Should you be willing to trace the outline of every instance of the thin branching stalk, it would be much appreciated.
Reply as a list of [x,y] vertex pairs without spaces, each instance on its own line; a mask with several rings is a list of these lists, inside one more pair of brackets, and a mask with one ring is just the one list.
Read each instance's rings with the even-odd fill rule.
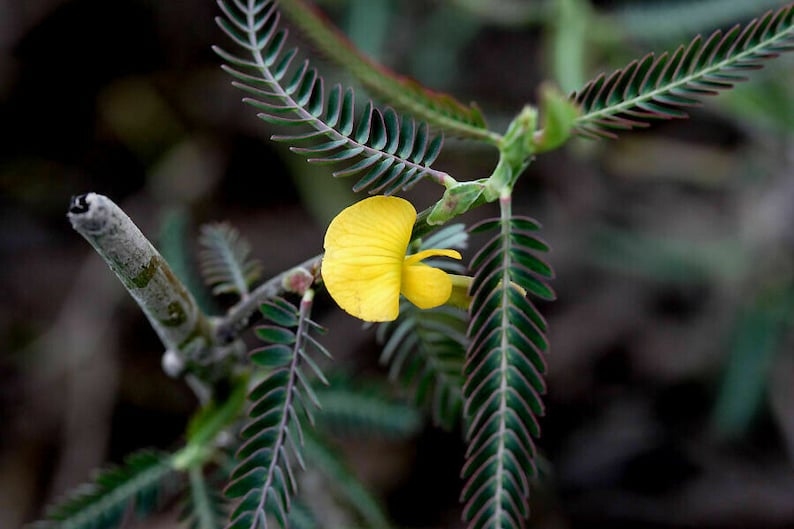
[[295,267],[280,273],[251,291],[247,297],[229,309],[226,315],[215,322],[214,333],[219,342],[224,343],[235,339],[246,327],[252,315],[256,313],[263,302],[282,295],[288,290],[285,286],[285,282],[291,275],[301,270],[307,272],[313,276],[319,275],[319,269],[322,258],[322,254],[308,259]]

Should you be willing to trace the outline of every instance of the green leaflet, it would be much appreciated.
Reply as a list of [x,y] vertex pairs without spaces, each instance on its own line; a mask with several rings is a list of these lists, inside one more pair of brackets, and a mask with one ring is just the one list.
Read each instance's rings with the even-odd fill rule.
[[392,380],[401,379],[404,385],[411,387],[416,402],[429,408],[435,424],[450,430],[457,423],[462,407],[461,387],[463,383],[462,370],[466,340],[466,314],[459,309],[444,306],[428,310],[421,310],[404,300],[400,305],[400,316],[396,321],[379,326],[377,338],[385,344],[379,362],[390,365],[389,376]]
[[177,492],[177,474],[173,467],[171,455],[149,450],[145,450],[131,454],[126,458],[123,465],[102,470],[95,477],[91,483],[75,490],[74,493],[48,509],[46,519],[36,523],[32,527],[36,529],[107,529],[119,527],[131,505],[138,517],[142,518],[154,510],[165,497]]
[[416,434],[422,428],[422,416],[414,407],[405,402],[386,395],[376,386],[335,379],[331,387],[318,389],[318,396],[324,406],[316,415],[318,431],[344,438],[370,438],[405,439]]
[[219,1],[219,5],[225,15],[215,20],[228,37],[249,54],[251,58],[242,58],[214,46],[214,51],[227,63],[222,68],[236,79],[232,84],[251,95],[243,100],[259,111],[258,117],[276,125],[301,127],[302,132],[272,136],[273,140],[290,142],[292,151],[306,156],[309,162],[342,166],[334,172],[334,176],[359,176],[359,181],[352,187],[356,191],[367,189],[371,193],[389,194],[410,187],[425,176],[443,185],[455,181],[449,175],[430,167],[440,151],[444,139],[440,135],[432,136],[427,125],[406,117],[401,117],[392,109],[381,111],[370,102],[356,119],[354,91],[335,85],[326,96],[322,79],[307,60],[293,67],[297,48],[283,52],[287,31],[278,29],[280,14],[273,0]]
[[339,30],[334,27],[314,8],[302,0],[281,0],[281,8],[308,37],[313,40],[318,49],[353,75],[366,87],[399,109],[409,113],[439,129],[453,135],[494,143],[499,140],[499,135],[489,130],[477,105],[466,106],[449,95],[430,91],[411,79],[401,76],[374,62],[359,51]]
[[[320,404],[302,367],[307,366],[322,383],[328,383],[307,352],[311,350],[327,355],[327,351],[309,335],[309,331],[318,327],[308,318],[312,305],[310,290],[301,303],[300,310],[283,299],[272,299],[262,305],[262,314],[267,318],[274,316],[275,321],[294,323],[289,329],[271,324],[255,329],[261,338],[275,343],[251,352],[251,361],[267,370],[268,375],[250,391],[248,398],[252,404],[248,413],[250,421],[241,432],[243,443],[235,455],[237,463],[225,492],[226,497],[240,501],[230,516],[229,529],[256,528],[266,529],[271,518],[282,528],[287,527],[287,517],[290,510],[291,498],[297,491],[297,482],[292,469],[293,460],[304,466],[302,453],[303,437],[300,415],[304,415],[310,424],[314,424],[313,411]],[[292,318],[285,318],[285,312],[291,312]]]
[[233,293],[242,296],[248,295],[250,286],[260,278],[262,270],[261,263],[249,257],[251,252],[249,243],[241,237],[238,231],[226,223],[203,225],[199,241],[202,247],[199,254],[201,272],[206,282],[213,286],[213,294]]
[[190,485],[189,490],[189,495],[182,513],[181,519],[189,529],[222,529],[225,525],[227,515],[222,497],[205,477],[200,467],[191,467],[188,472]]
[[358,513],[365,523],[363,527],[386,529],[391,527],[383,508],[377,500],[344,461],[344,457],[338,453],[320,439],[312,435],[306,435],[306,456],[314,468],[318,469],[325,477],[329,484],[333,484],[335,491]]
[[468,446],[462,476],[466,482],[460,498],[464,503],[463,516],[471,529],[520,528],[528,514],[529,481],[536,472],[534,440],[540,433],[537,417],[544,413],[541,396],[545,391],[546,322],[521,289],[551,300],[555,296],[546,283],[553,275],[549,266],[535,255],[547,247],[534,236],[539,226],[531,219],[511,216],[509,198],[500,201],[502,215],[500,219],[482,222],[471,231],[496,232],[472,260],[471,267],[476,273],[470,291],[472,296],[471,321],[468,332],[470,342],[464,367],[465,383],[463,389]]
[[533,139],[534,153],[543,153],[558,148],[568,140],[572,132],[572,128],[579,114],[579,110],[574,103],[551,85],[543,84],[540,89],[541,130],[534,134]]
[[705,40],[699,36],[692,40],[688,46],[681,46],[672,55],[665,53],[657,57],[653,53],[632,62],[623,69],[617,70],[608,77],[602,74],[570,97],[582,108],[582,114],[575,120],[574,130],[581,135],[594,138],[615,138],[617,131],[648,126],[648,120],[682,118],[687,116],[684,108],[697,105],[701,96],[712,95],[733,87],[735,83],[746,79],[740,72],[760,68],[765,60],[775,57],[782,52],[794,49],[794,5],[788,5],[775,12],[771,11],[743,26],[737,25],[724,33],[718,29]]

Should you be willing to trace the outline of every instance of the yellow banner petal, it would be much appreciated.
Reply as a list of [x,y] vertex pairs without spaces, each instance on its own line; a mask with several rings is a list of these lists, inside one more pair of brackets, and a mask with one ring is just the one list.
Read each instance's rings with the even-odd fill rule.
[[341,308],[350,314],[365,321],[392,321],[398,316],[400,285],[404,258],[417,212],[408,201],[396,197],[374,196],[361,201],[343,210],[330,224],[325,237],[325,254],[322,265],[322,276],[329,293]]

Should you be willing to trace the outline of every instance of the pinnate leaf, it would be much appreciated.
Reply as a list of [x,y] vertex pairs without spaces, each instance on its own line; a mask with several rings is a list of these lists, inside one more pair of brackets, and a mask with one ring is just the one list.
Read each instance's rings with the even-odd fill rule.
[[409,187],[426,176],[441,183],[450,177],[430,167],[439,153],[442,143],[440,134],[431,138],[424,123],[416,124],[412,118],[400,117],[391,109],[379,110],[370,101],[356,119],[354,91],[336,85],[326,94],[323,80],[307,60],[293,66],[297,49],[283,50],[287,30],[279,29],[280,13],[274,0],[218,0],[224,16],[217,19],[217,23],[227,35],[248,57],[240,57],[215,46],[214,51],[226,62],[223,69],[236,80],[232,84],[250,95],[243,100],[259,111],[258,118],[277,125],[302,128],[300,132],[273,136],[272,140],[289,142],[293,151],[307,157],[311,163],[336,165],[335,176],[356,176],[360,179],[352,188],[357,191],[367,189],[370,193],[389,194]]
[[251,285],[261,277],[261,263],[249,256],[251,252],[249,243],[242,237],[236,229],[224,223],[206,225],[202,227],[199,241],[202,246],[199,256],[201,271],[207,283],[213,285],[213,294],[235,293],[241,296],[247,296]]
[[554,294],[546,282],[554,276],[551,269],[537,254],[538,248],[547,248],[534,234],[540,226],[531,219],[511,216],[509,201],[502,200],[502,218],[481,222],[471,231],[496,232],[471,261],[475,276],[470,291],[472,297],[471,320],[468,331],[469,342],[464,369],[464,413],[468,445],[462,476],[466,483],[462,492],[463,516],[471,529],[520,528],[529,514],[528,500],[530,479],[536,473],[535,464],[536,450],[534,441],[540,434],[538,419],[545,412],[541,398],[546,388],[543,376],[546,368],[544,355],[548,348],[545,321],[526,293],[553,300]]
[[491,142],[496,141],[499,136],[490,132],[478,107],[473,104],[467,106],[447,94],[437,93],[425,88],[417,82],[389,70],[382,65],[376,64],[354,47],[352,43],[315,8],[302,0],[287,0],[282,3],[282,9],[308,37],[314,41],[317,49],[345,68],[372,92],[391,102],[398,108],[423,120],[435,128],[457,136]]
[[679,47],[674,53],[658,55],[650,54],[607,76],[602,74],[571,95],[571,99],[581,107],[582,113],[574,122],[574,132],[587,137],[615,138],[618,131],[647,126],[651,120],[687,117],[686,108],[698,105],[702,96],[711,95],[733,87],[737,82],[745,80],[744,72],[762,67],[764,62],[794,48],[794,4],[789,4],[774,12],[770,11],[744,25],[737,25],[726,31],[717,30],[707,38],[697,36],[688,45]]
[[243,443],[235,455],[237,465],[224,492],[227,497],[241,500],[230,516],[229,529],[266,529],[272,520],[285,529],[292,497],[297,491],[297,483],[292,467],[294,462],[303,467],[302,445],[303,436],[299,410],[313,423],[311,409],[319,403],[302,368],[308,364],[312,372],[322,383],[325,379],[317,365],[308,354],[310,350],[328,354],[308,333],[317,327],[309,318],[312,303],[305,298],[299,309],[283,299],[278,298],[266,301],[261,307],[262,315],[270,322],[255,329],[257,336],[270,344],[252,351],[251,358],[255,365],[268,369],[266,377],[251,390],[248,396],[251,406],[248,412],[250,420],[240,433]]
[[36,523],[32,527],[38,529],[107,529],[119,527],[131,509],[140,517],[147,515],[166,497],[177,492],[179,488],[178,474],[173,468],[171,456],[160,452],[145,450],[131,454],[126,459],[123,465],[109,468],[98,472],[93,481],[74,490],[72,494],[49,508],[45,519]]

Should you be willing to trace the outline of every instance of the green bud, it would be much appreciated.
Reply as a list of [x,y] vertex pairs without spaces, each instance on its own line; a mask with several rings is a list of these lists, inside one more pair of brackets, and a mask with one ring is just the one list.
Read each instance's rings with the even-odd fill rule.
[[546,152],[557,148],[566,142],[569,138],[576,119],[580,113],[578,106],[556,88],[549,84],[542,84],[540,91],[541,106],[540,108],[542,128],[533,135],[532,141],[536,153]]
[[432,209],[427,219],[427,223],[431,225],[438,225],[443,224],[451,219],[468,211],[475,205],[480,198],[483,192],[483,184],[480,182],[461,182],[447,189],[442,198]]

